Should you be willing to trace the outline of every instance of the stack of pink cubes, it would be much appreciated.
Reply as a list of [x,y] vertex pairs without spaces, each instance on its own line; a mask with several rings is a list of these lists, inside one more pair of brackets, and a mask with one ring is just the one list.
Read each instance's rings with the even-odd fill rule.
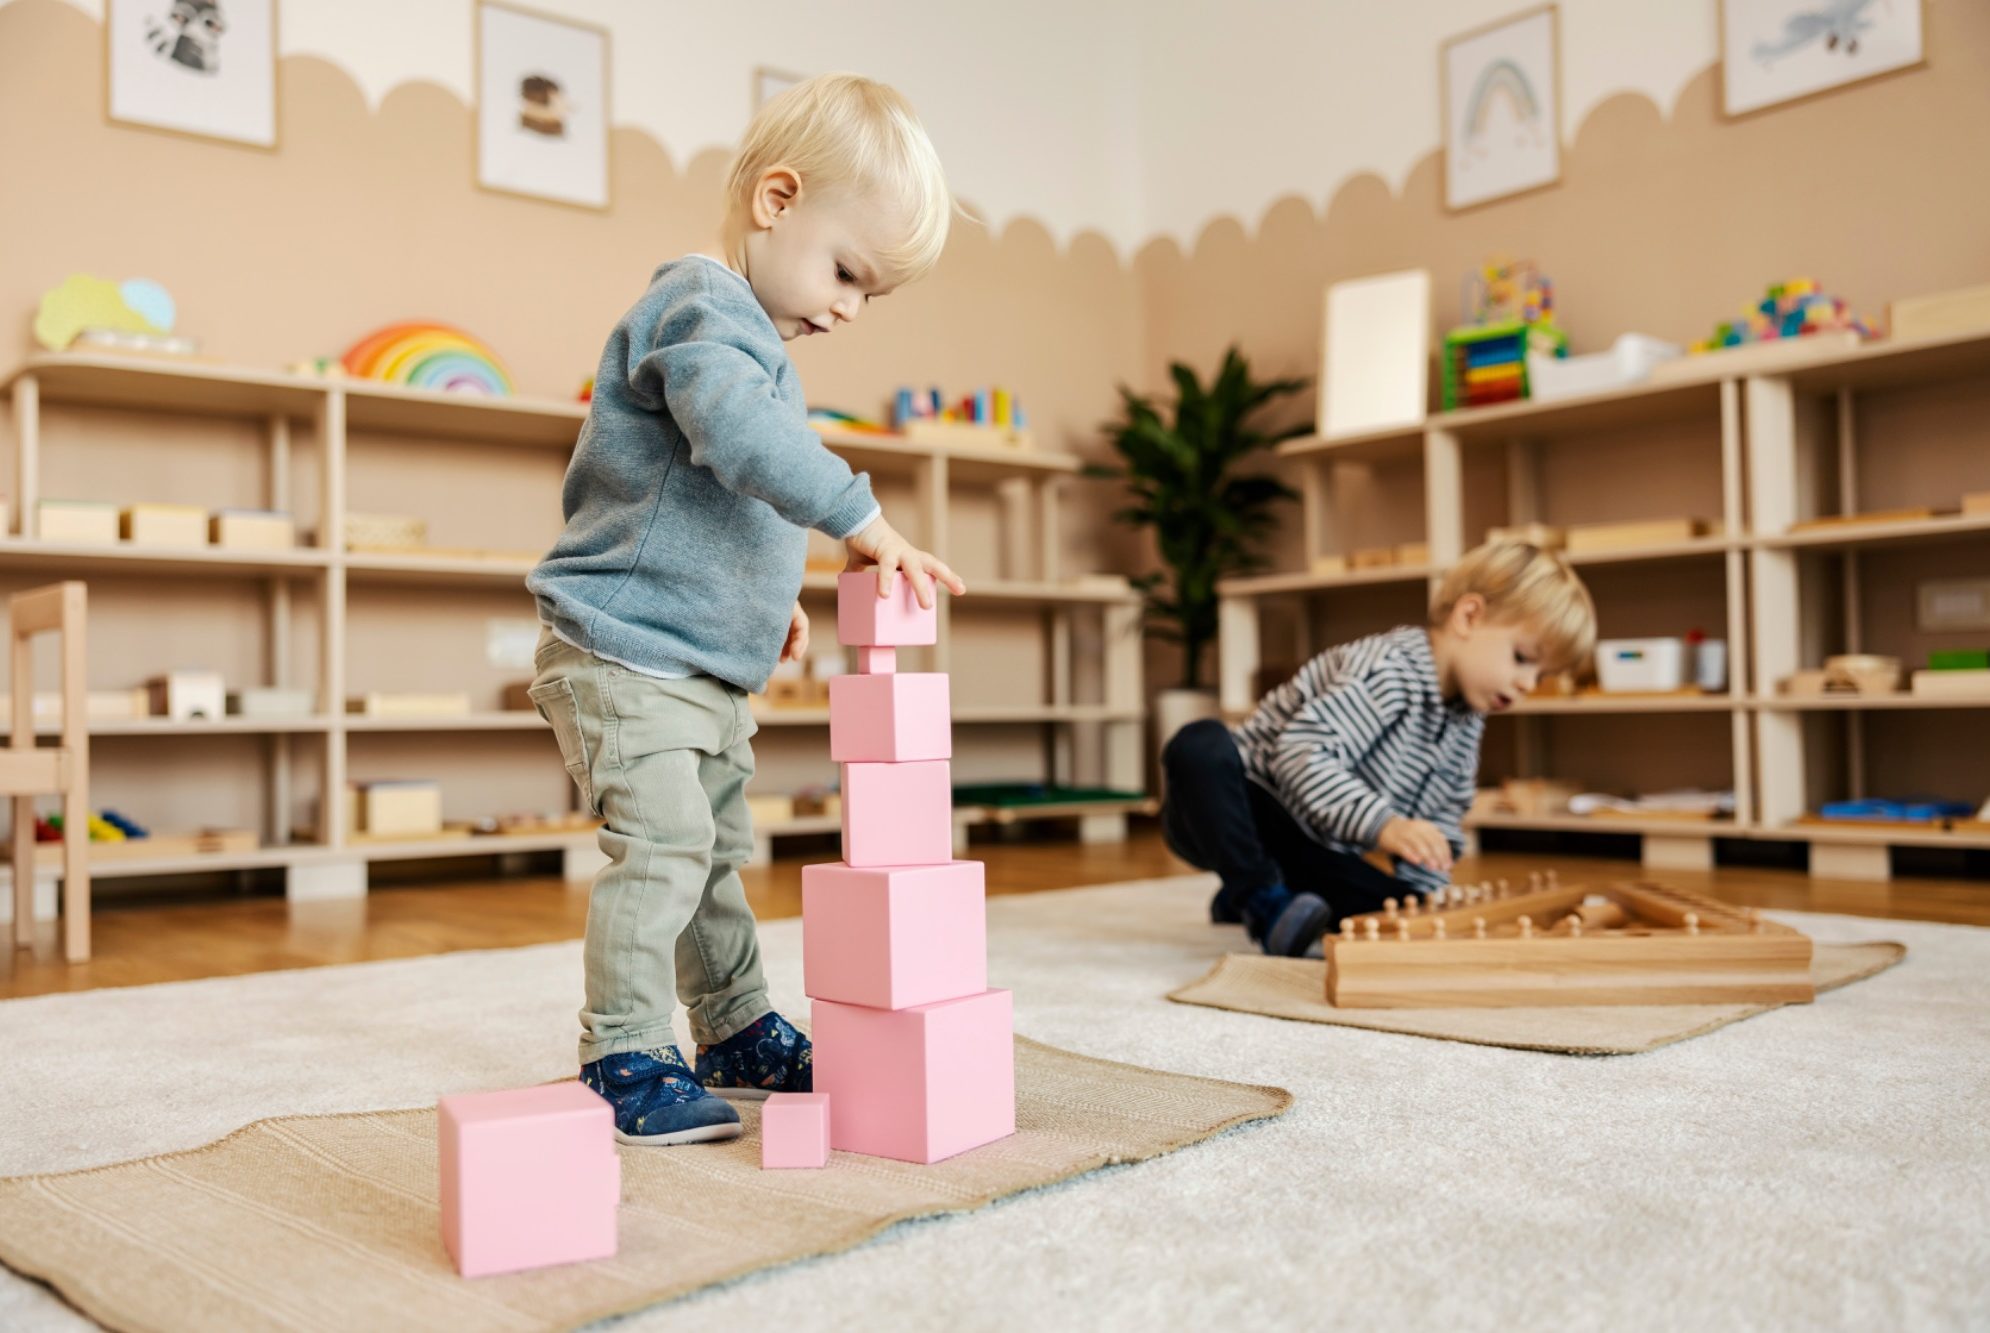
[[984,867],[979,862],[953,860],[949,683],[946,674],[896,672],[896,648],[937,642],[937,610],[919,608],[908,578],[897,576],[891,596],[879,597],[875,570],[841,575],[838,590],[838,641],[857,648],[859,672],[830,680],[830,757],[841,765],[843,861],[804,869],[804,989],[813,1002],[814,1089],[828,1098],[831,1148],[929,1164],[1015,1133],[1012,993],[987,986]]

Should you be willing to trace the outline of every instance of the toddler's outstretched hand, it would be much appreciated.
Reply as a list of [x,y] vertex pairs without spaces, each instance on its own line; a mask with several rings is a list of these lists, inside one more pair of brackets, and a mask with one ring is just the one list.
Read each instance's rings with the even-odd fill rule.
[[789,631],[779,660],[783,662],[805,660],[809,642],[809,619],[798,600],[793,609]]
[[1380,850],[1432,871],[1449,872],[1453,865],[1450,845],[1444,835],[1434,824],[1423,820],[1394,817],[1385,824],[1377,838],[1377,845]]
[[931,608],[934,604],[934,583],[935,579],[957,596],[966,594],[965,583],[938,557],[913,547],[881,516],[845,541],[849,556],[847,568],[855,570],[875,565],[878,573],[878,592],[881,597],[889,595],[893,573],[900,570],[909,578],[920,607]]

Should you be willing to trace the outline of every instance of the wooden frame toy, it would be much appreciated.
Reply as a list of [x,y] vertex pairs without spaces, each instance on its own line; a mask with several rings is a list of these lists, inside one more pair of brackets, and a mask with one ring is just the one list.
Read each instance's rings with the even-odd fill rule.
[[1618,1005],[1810,1003],[1812,940],[1795,930],[1701,895],[1642,881],[1561,887],[1551,871],[1520,892],[1509,892],[1506,882],[1446,887],[1429,899],[1386,900],[1384,911],[1346,918],[1324,941],[1327,1000],[1343,1008],[1438,1008]]

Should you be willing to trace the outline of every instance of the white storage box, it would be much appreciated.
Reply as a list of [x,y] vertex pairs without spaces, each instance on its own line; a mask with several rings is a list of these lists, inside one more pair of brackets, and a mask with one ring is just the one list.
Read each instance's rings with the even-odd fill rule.
[[1609,351],[1566,358],[1546,356],[1530,351],[1527,355],[1529,396],[1537,400],[1551,400],[1610,389],[1643,381],[1659,363],[1683,355],[1681,347],[1645,335],[1627,333],[1620,336]]
[[1671,692],[1682,690],[1685,682],[1686,643],[1680,638],[1601,640],[1595,648],[1595,662],[1600,688],[1606,693]]

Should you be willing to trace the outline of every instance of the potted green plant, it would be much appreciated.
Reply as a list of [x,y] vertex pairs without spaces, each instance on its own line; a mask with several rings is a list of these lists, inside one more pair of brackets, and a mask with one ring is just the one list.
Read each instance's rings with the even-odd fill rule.
[[1133,580],[1145,598],[1144,626],[1157,637],[1182,645],[1183,665],[1180,689],[1163,691],[1157,701],[1157,727],[1162,745],[1182,724],[1218,712],[1214,691],[1203,688],[1206,650],[1218,635],[1218,581],[1265,567],[1261,544],[1276,522],[1275,505],[1297,497],[1276,477],[1238,470],[1250,457],[1286,439],[1310,433],[1308,424],[1268,430],[1254,423],[1262,408],[1307,386],[1306,379],[1253,380],[1246,358],[1233,345],[1206,387],[1191,367],[1177,361],[1170,368],[1177,391],[1170,422],[1161,403],[1121,385],[1122,417],[1104,427],[1124,466],[1088,468],[1090,475],[1124,480],[1132,499],[1114,517],[1133,526],[1152,529],[1164,568]]

